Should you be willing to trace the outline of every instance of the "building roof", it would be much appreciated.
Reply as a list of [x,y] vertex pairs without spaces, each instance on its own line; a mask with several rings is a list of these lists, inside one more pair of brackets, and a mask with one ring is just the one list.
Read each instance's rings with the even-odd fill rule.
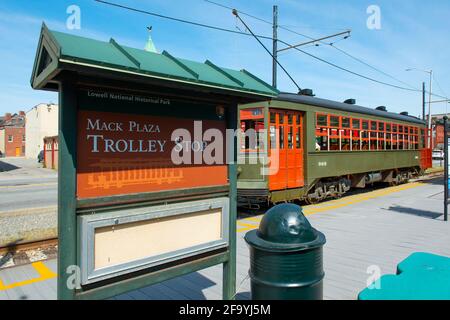
[[5,120],[4,116],[2,121],[0,118],[0,127],[25,127],[25,116],[21,116],[21,115],[16,113],[16,114],[11,115],[11,119],[9,120]]
[[53,89],[48,83],[63,69],[72,69],[77,66],[87,68],[92,71],[100,70],[118,73],[123,73],[155,79],[162,81],[177,82],[180,86],[192,85],[216,89],[223,91],[233,92],[233,95],[250,94],[256,96],[274,97],[279,93],[276,89],[245,70],[236,70],[220,67],[208,60],[203,63],[178,58],[165,51],[160,54],[121,45],[111,38],[109,42],[92,39],[54,31],[48,30],[44,23],[42,27],[38,50],[35,61],[31,82],[33,88],[44,89]]
[[410,122],[422,125],[427,124],[422,120],[413,116],[408,116],[395,113],[378,110],[365,107],[338,102],[335,101],[308,96],[296,94],[286,93],[281,93],[275,100],[291,102],[333,109],[340,111],[364,114],[374,116],[388,118],[395,120]]

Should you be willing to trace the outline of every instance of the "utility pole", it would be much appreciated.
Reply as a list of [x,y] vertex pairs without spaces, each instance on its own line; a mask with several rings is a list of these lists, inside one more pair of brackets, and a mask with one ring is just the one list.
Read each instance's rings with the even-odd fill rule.
[[291,49],[295,49],[301,46],[312,43],[321,42],[324,40],[332,38],[343,35],[345,35],[344,39],[346,39],[350,36],[351,30],[349,30],[335,34],[327,36],[317,39],[309,38],[312,40],[305,43],[289,46],[285,48],[278,50],[278,26],[279,28],[278,21],[278,6],[274,4],[273,9],[273,43],[272,56],[273,60],[272,69],[272,86],[277,89],[277,68],[279,64],[278,59],[278,53],[284,51]]
[[425,82],[423,82],[422,91],[422,96],[423,100],[422,107],[422,118],[425,122],[426,116],[426,93]]
[[431,108],[432,90],[432,82],[433,70],[430,70],[430,82],[429,97],[429,101],[428,120],[429,138],[429,148],[433,148],[432,143],[432,125],[431,112]]
[[[428,141],[427,148],[432,148],[432,125],[431,112],[431,108],[432,100],[431,102],[432,96],[432,86],[433,70],[429,71],[415,68],[409,68],[404,71],[420,71],[426,73],[428,73],[430,77],[429,82],[430,80],[429,93],[429,100],[428,121],[428,131],[427,129]],[[423,83],[423,108],[425,108],[425,86]]]
[[274,88],[277,88],[277,52],[278,54],[277,47],[277,41],[278,17],[278,6],[274,4],[273,9],[273,49],[272,53],[273,57],[272,74],[272,84]]

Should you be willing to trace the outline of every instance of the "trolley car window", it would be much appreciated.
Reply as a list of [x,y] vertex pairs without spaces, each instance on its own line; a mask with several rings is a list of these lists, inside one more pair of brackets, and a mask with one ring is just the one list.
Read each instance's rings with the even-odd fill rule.
[[376,131],[377,129],[377,122],[375,121],[371,121],[371,129],[372,131]]
[[367,130],[369,129],[369,125],[368,121],[364,121],[364,119],[362,123],[362,128],[363,130]]
[[276,127],[274,126],[270,126],[270,141],[271,149],[275,149],[277,148],[276,143],[276,136],[277,132],[276,131]]
[[387,133],[386,136],[386,148],[387,150],[391,150],[392,148],[392,137],[391,133]]
[[386,124],[386,130],[387,132],[391,132],[391,124]]
[[350,118],[344,116],[317,114],[316,119],[316,126],[315,130],[317,143],[320,147],[320,151],[354,151],[365,150],[369,151],[384,150],[419,150],[419,139],[425,140],[425,137],[419,136],[419,132],[423,135],[425,134],[424,130],[420,130],[416,127],[384,122]]
[[[288,147],[289,149],[293,149],[293,128],[291,127],[289,127],[288,136]],[[292,118],[291,116],[291,120],[292,122]]]
[[299,127],[297,128],[296,139],[296,148],[299,149],[301,148],[301,128]]
[[276,123],[276,114],[272,112],[270,114],[270,122],[272,123]]
[[328,126],[328,116],[326,115],[317,115],[317,125],[320,126]]
[[333,138],[331,138],[330,141],[330,150],[333,151],[339,151],[340,149],[339,145],[340,147],[339,139]]
[[279,147],[280,149],[284,149],[284,129],[285,128],[281,127],[279,129]]
[[331,127],[335,127],[338,128],[339,126],[339,117],[337,116],[330,116],[330,125]]
[[244,152],[259,151],[264,149],[264,114],[262,108],[255,108],[251,109],[244,109],[240,111],[241,128],[242,132],[241,137],[241,148]]
[[292,114],[288,114],[288,124],[291,125],[293,124],[293,115]]
[[345,128],[350,128],[350,118],[346,118],[344,116],[342,119],[342,127]]

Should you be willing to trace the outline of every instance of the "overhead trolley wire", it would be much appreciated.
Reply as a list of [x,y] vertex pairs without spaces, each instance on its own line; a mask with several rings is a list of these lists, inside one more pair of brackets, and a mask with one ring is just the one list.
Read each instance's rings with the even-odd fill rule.
[[[335,45],[336,42],[332,43],[327,42],[320,40],[316,42],[318,42],[332,47],[347,56],[388,77],[411,88],[415,89],[419,92],[422,91],[409,84],[401,80],[400,80],[389,74],[352,55],[344,50],[337,47]],[[376,80],[366,76],[359,75],[355,72],[349,70],[345,68],[342,68],[330,62],[329,64],[342,70],[362,77],[368,80],[374,81],[381,84],[388,84],[384,82]],[[290,29],[282,25],[277,26],[281,29],[309,39],[311,40],[315,40],[315,38],[296,31]],[[269,21],[247,13],[238,10],[236,10],[242,14],[258,20],[271,25],[273,24]],[[221,4],[211,0],[202,0],[204,1],[218,6],[224,8],[233,10],[233,8]],[[403,90],[407,89],[399,86],[395,86],[395,87]],[[301,52],[307,54],[302,49]],[[329,63],[323,59],[321,61]],[[313,58],[318,58],[312,55],[311,55]]]
[[[409,87],[409,88],[399,86],[377,80],[342,67],[318,57],[303,50],[297,50],[313,58],[328,64],[343,71],[348,72],[352,74],[374,82],[392,87],[403,90],[414,92],[422,92],[422,90],[415,87],[397,78],[378,68],[373,66],[361,59],[349,53],[342,49],[335,46],[336,41],[330,43],[322,40],[316,42],[321,43],[330,46],[337,50],[343,54],[360,63],[365,65],[370,68],[392,79]],[[290,29],[282,25],[278,25],[279,28],[292,33],[306,38],[312,40],[317,40],[310,36]],[[236,10],[240,13],[267,24],[273,25],[272,22],[239,10]],[[204,1],[218,6],[224,8],[233,10],[233,8],[216,2],[211,0],[202,0]],[[449,99],[447,97],[439,95],[440,94],[431,93],[433,96],[445,99]],[[279,39],[276,39],[280,42],[284,43],[285,45],[292,46],[285,42]],[[439,84],[435,79],[441,92],[445,94]],[[429,91],[425,90],[428,95]]]
[[239,16],[237,10],[233,9],[233,13],[241,22],[252,35],[259,43],[265,50],[275,61],[282,69],[290,79],[295,85],[297,88],[299,93],[300,91],[301,93],[301,88],[289,73],[283,66],[273,55],[267,47],[265,47],[261,40],[257,37],[247,25]]
[[[249,36],[253,36],[247,33],[230,29],[214,26],[202,23],[187,20],[168,16],[152,12],[145,10],[139,9],[124,5],[103,0],[94,0],[97,2],[124,9],[135,12],[150,15],[161,18],[174,21],[193,25],[210,29],[220,31]],[[260,38],[270,40],[274,39],[271,37],[260,35],[256,35]]]
[[[206,28],[213,30],[248,36],[253,36],[251,34],[244,32],[206,24],[187,20],[168,16],[145,10],[135,8],[103,0],[94,0],[97,2],[116,7],[139,13],[150,15],[157,17],[182,23],[190,24],[196,26]],[[340,70],[373,82],[383,85],[402,90],[414,92],[422,92],[422,90],[403,87],[381,81],[340,66],[298,48],[293,48],[308,56]],[[309,36],[289,29],[281,26],[278,26],[282,29],[307,38],[311,40],[315,40],[314,38]],[[273,24],[271,22],[237,10],[237,12],[250,17],[269,24]],[[229,7],[210,0],[203,0],[207,2],[227,9],[231,9]],[[272,37],[260,35],[255,35],[257,38],[269,40],[273,40]],[[344,51],[336,47],[330,43],[319,41],[339,50]],[[280,39],[276,39],[280,42],[286,45],[290,46],[292,45]],[[446,99],[446,97],[431,93],[434,96]],[[353,56],[352,56],[353,58],[363,61]],[[374,67],[371,67],[377,70],[383,72]],[[391,78],[395,79],[394,77],[390,76]],[[351,56],[348,52],[347,55]]]
[[[273,25],[273,23],[267,20],[261,18],[239,10],[236,10],[237,12],[241,14],[249,17],[264,23],[271,25]],[[202,0],[204,1],[211,4],[221,7],[225,9],[233,10],[234,8],[227,6],[211,0]],[[285,30],[296,33],[298,35],[302,36],[311,40],[315,40],[315,39],[307,35],[299,33],[294,31],[288,30],[284,27],[280,25],[278,27]]]
[[[380,84],[392,87],[394,88],[409,91],[418,92],[421,90],[407,88],[381,81],[375,79],[361,74],[350,70],[340,66],[321,58],[307,52],[296,47],[292,48],[300,52],[313,58],[329,65],[333,67],[349,73],[354,75],[374,82]],[[284,44],[290,46],[290,44],[281,40],[279,41],[283,43]]]
[[[436,83],[438,87],[442,94],[446,95],[446,93],[442,88],[440,84],[436,78],[434,72],[432,75],[433,79]],[[448,99],[446,96],[445,99]]]

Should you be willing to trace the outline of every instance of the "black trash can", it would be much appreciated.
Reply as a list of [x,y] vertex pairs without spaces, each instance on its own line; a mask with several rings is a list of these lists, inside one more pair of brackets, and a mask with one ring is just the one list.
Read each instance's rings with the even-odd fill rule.
[[245,239],[250,249],[250,267],[251,291],[252,299],[257,300],[323,300],[323,280],[324,276],[323,263],[323,246],[326,241],[324,234],[314,229],[304,215],[300,206],[289,204],[283,204],[274,207],[265,214],[261,222],[258,230],[252,230],[245,235]]

